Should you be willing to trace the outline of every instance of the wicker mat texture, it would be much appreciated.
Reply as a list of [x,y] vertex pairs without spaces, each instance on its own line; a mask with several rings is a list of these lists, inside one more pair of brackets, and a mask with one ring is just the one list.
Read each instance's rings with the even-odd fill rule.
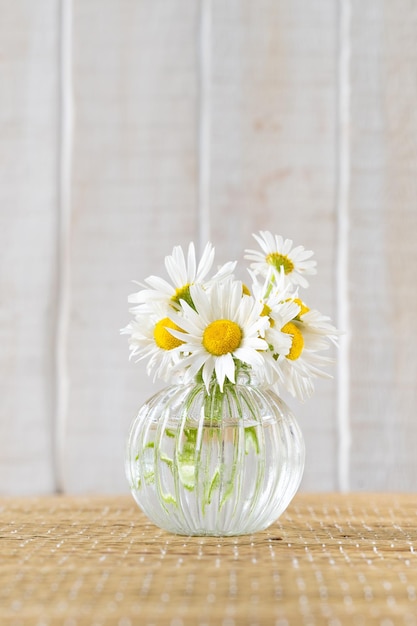
[[254,535],[224,538],[175,536],[160,530],[147,521],[130,496],[10,498],[0,498],[0,626],[147,626],[156,625],[183,626],[343,626],[348,625],[417,626],[417,495],[298,494],[286,513],[270,529]]

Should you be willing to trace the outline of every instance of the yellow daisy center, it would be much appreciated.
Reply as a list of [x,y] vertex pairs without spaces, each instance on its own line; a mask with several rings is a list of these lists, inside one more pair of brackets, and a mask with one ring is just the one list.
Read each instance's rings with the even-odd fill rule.
[[211,354],[215,356],[220,356],[232,352],[238,348],[242,339],[242,332],[239,326],[233,321],[225,319],[220,319],[209,324],[204,330],[202,343],[205,349]]
[[269,318],[270,327],[274,327],[275,321],[270,317],[269,317],[272,310],[265,302],[264,305],[260,315],[263,316],[265,316]]
[[269,316],[271,312],[271,308],[265,302],[262,310],[261,315],[262,316]]
[[277,252],[271,252],[266,257],[266,262],[271,265],[277,270],[280,271],[282,266],[285,274],[291,273],[294,269],[294,265],[292,261],[288,256],[281,254]]
[[304,346],[304,341],[303,336],[301,332],[293,322],[289,322],[282,327],[281,331],[288,334],[292,336],[292,343],[289,354],[285,357],[290,360],[295,360],[299,358],[303,350]]
[[159,348],[166,350],[171,350],[175,348],[184,343],[184,342],[177,338],[172,335],[167,328],[170,328],[179,331],[183,330],[168,318],[163,318],[155,325],[153,333],[155,342]]
[[293,301],[300,307],[300,311],[298,315],[299,316],[301,316],[310,311],[309,307],[308,307],[303,303],[301,299],[295,297]]
[[185,300],[183,301],[187,302],[194,310],[195,308],[190,292],[190,283],[176,289],[175,294],[172,296],[171,301],[178,305],[180,304],[180,300]]
[[242,294],[250,296],[251,294],[251,293],[248,287],[244,284],[242,284]]
[[295,318],[296,320],[300,320],[301,316],[310,311],[310,308],[306,306],[300,298],[290,298],[286,299],[286,303],[287,302],[291,301],[296,303],[300,308],[300,311]]

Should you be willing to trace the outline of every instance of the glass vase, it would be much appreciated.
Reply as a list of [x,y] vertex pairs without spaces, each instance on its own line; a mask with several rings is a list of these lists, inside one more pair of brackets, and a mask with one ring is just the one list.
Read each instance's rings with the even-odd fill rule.
[[302,434],[293,415],[283,400],[270,389],[259,386],[250,376],[241,374],[235,384],[226,382],[222,392],[217,383],[213,382],[208,392],[202,381],[169,386],[157,393],[142,406],[130,429],[126,458],[126,473],[134,499],[150,520],[163,529],[178,534],[223,536],[249,534],[267,528],[283,513],[298,489],[304,469],[305,450]]

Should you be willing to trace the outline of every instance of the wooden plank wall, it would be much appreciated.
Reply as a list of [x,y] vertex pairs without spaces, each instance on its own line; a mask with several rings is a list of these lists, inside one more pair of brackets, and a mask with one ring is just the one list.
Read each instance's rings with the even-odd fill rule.
[[352,113],[351,235],[349,239],[350,261],[350,299],[352,332],[351,427],[352,433],[351,476],[352,485],[360,489],[416,489],[417,467],[417,426],[415,418],[417,403],[417,335],[412,331],[416,298],[417,258],[417,99],[416,65],[417,61],[417,5],[410,1],[361,3],[355,0],[352,5]]
[[0,490],[5,493],[47,492],[54,489],[53,461],[54,371],[54,344],[57,291],[57,264],[56,233],[59,216],[57,191],[59,146],[57,132],[59,121],[59,80],[57,60],[59,53],[59,4],[57,0],[34,3],[28,0],[11,3],[0,1],[0,325]]
[[214,242],[219,263],[232,259],[242,261],[244,248],[252,247],[251,233],[267,228],[315,250],[320,273],[311,282],[309,302],[347,326],[333,381],[318,382],[315,396],[303,405],[289,399],[306,438],[307,461],[303,490],[415,490],[417,429],[416,421],[417,341],[413,328],[417,255],[417,146],[417,9],[412,1],[315,0],[311,2],[271,0],[40,0],[0,1],[0,372],[0,493],[125,492],[124,444],[128,426],[140,404],[157,388],[145,375],[145,366],[128,363],[126,338],[118,330],[128,322],[127,295],[135,288],[131,281],[164,272],[162,259],[178,244]]

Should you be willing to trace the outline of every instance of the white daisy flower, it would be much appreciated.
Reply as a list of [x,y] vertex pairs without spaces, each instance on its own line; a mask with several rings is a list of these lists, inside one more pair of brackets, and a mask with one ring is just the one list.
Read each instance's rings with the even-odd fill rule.
[[[269,357],[272,356],[272,347],[273,347],[273,354],[288,354],[291,348],[291,337],[286,333],[281,331],[281,328],[296,317],[300,311],[300,307],[293,299],[289,297],[289,285],[284,286],[283,275],[279,277],[278,282],[274,282],[271,278],[272,270],[270,270],[266,278],[262,283],[251,271],[252,283],[251,288],[254,299],[262,304],[262,308],[261,315],[268,319],[269,324],[264,333],[264,337],[270,347],[269,351],[271,354],[265,355],[269,362]],[[270,366],[267,369],[267,380],[271,381]]]
[[308,285],[306,276],[316,273],[316,262],[310,259],[313,253],[300,246],[294,248],[292,241],[262,230],[255,238],[262,251],[247,250],[246,258],[252,261],[252,285],[250,290],[232,276],[236,263],[225,263],[212,278],[208,278],[214,259],[214,247],[208,243],[197,265],[194,246],[190,243],[186,257],[180,246],[174,247],[172,254],[164,259],[170,282],[154,275],[145,279],[142,289],[129,297],[135,318],[122,332],[129,334],[130,356],[139,360],[148,358],[147,372],[168,380],[177,372],[185,372],[185,381],[191,380],[200,372],[208,392],[212,382],[216,380],[222,391],[226,380],[235,383],[236,371],[244,364],[251,367],[259,379],[286,389],[293,395],[301,399],[311,395],[314,389],[313,381],[317,376],[330,377],[321,369],[333,360],[319,354],[333,343],[337,344],[338,332],[328,317],[315,310],[311,310],[298,296],[298,288]]
[[252,280],[251,289],[247,289],[247,293],[256,299],[265,303],[271,300],[277,301],[282,301],[287,298],[293,297],[294,293],[293,292],[292,285],[287,282],[284,273],[277,274],[273,267],[268,267],[266,273],[261,275],[249,269],[247,270]]
[[298,246],[293,248],[293,242],[289,239],[284,239],[278,235],[273,235],[268,231],[260,231],[259,235],[253,235],[263,251],[251,250],[246,250],[245,258],[254,262],[251,265],[252,269],[265,276],[271,267],[274,269],[277,274],[284,274],[288,283],[304,287],[308,287],[308,282],[304,276],[316,274],[316,261],[309,260],[313,253],[311,250],[305,250],[303,246]]
[[303,336],[310,335],[315,337],[317,346],[319,345],[319,338],[321,337],[320,347],[317,347],[318,350],[326,349],[329,345],[329,341],[336,345],[340,334],[336,327],[330,323],[331,318],[323,315],[317,310],[310,309],[302,302],[303,307],[300,312],[299,318],[303,323]]
[[[132,308],[132,312],[141,312],[143,306],[147,305],[147,310],[151,310],[155,303],[162,303],[180,309],[179,300],[185,300],[190,306],[194,306],[190,294],[190,285],[202,283],[210,271],[214,260],[214,247],[207,242],[200,261],[197,266],[194,244],[190,243],[188,249],[187,260],[181,246],[174,247],[172,254],[165,257],[165,266],[172,283],[153,275],[145,279],[145,288],[140,291],[129,296],[128,301],[140,306]],[[236,264],[235,262],[228,262],[220,268],[207,284],[222,279],[232,274]]]
[[268,349],[266,341],[260,337],[268,325],[267,317],[261,316],[262,304],[251,297],[242,295],[242,282],[229,279],[220,283],[213,283],[209,291],[196,284],[189,287],[195,310],[185,301],[181,301],[182,315],[171,315],[172,321],[181,326],[185,332],[171,331],[173,335],[184,342],[181,349],[188,354],[182,361],[182,366],[186,367],[186,378],[191,381],[201,369],[202,376],[208,392],[211,379],[214,374],[222,392],[226,377],[231,383],[235,383],[236,361],[240,361],[254,368],[262,370],[264,359],[260,352]]
[[278,385],[287,389],[289,393],[300,400],[304,400],[312,395],[314,391],[314,378],[331,378],[333,377],[322,369],[332,363],[333,360],[308,349],[304,349],[302,357],[292,360],[287,356],[279,356],[276,363],[275,372],[277,376]]
[[181,355],[177,349],[181,346],[183,342],[171,334],[169,330],[183,330],[169,319],[167,308],[157,305],[151,314],[147,312],[136,316],[120,333],[130,335],[129,342],[130,357],[139,361],[148,357],[147,370],[148,375],[153,374],[154,381],[157,377],[167,380],[172,374],[172,368],[180,361]]
[[330,358],[317,354],[321,351],[328,349],[330,341],[334,341],[337,333],[335,328],[329,324],[325,318],[316,312],[310,317],[311,323],[305,321],[309,313],[308,309],[302,302],[298,315],[281,327],[281,332],[288,334],[291,340],[290,350],[286,353],[279,353],[279,345],[273,348],[273,361],[269,360],[269,366],[273,368],[277,377],[278,384],[283,386],[294,396],[302,400],[312,394],[314,390],[313,379],[317,377],[332,378],[322,368],[333,362]]

